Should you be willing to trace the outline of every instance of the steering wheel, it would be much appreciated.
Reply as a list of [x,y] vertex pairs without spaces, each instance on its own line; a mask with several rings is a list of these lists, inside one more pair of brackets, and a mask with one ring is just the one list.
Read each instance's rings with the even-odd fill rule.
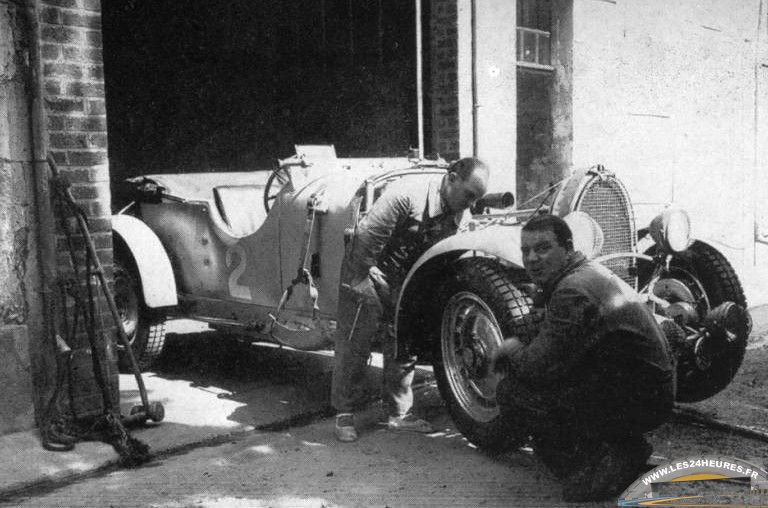
[[265,210],[268,213],[274,201],[277,197],[284,186],[288,183],[290,178],[288,172],[287,167],[278,164],[277,168],[273,170],[267,180],[264,191],[264,200],[263,202]]

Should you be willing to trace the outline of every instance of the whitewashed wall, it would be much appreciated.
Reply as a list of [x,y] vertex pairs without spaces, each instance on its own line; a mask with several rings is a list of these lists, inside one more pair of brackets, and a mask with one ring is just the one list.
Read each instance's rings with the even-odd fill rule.
[[[504,0],[475,0],[474,22],[477,35],[475,50],[475,83],[478,104],[473,105],[472,88],[472,3],[468,0],[458,0],[458,93],[460,141],[459,150],[461,156],[472,155],[476,146],[478,156],[485,160],[492,169],[491,180],[489,186],[492,191],[515,189],[516,131],[516,74],[515,41],[516,14],[515,3]],[[473,114],[475,118],[476,140],[473,135]]]
[[754,231],[759,202],[768,200],[764,171],[759,166],[759,152],[765,149],[765,136],[757,137],[758,111],[757,69],[766,61],[758,39],[759,0],[689,0],[674,2],[663,0],[574,0],[573,83],[573,160],[576,167],[600,162],[616,171],[629,188],[643,222],[667,202],[690,210],[696,235],[711,241],[739,267],[750,267],[755,260]]

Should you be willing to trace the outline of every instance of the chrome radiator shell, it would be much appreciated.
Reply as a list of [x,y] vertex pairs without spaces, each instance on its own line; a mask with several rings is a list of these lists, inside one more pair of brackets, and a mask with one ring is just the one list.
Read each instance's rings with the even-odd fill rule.
[[[578,170],[564,182],[553,203],[551,213],[562,217],[574,211],[580,211],[589,214],[601,227],[604,237],[603,247],[598,256],[619,253],[635,253],[637,236],[634,212],[626,189],[613,173],[605,170],[601,165],[593,168]],[[637,285],[635,259],[630,257],[622,257],[606,261],[604,264],[635,289]]]

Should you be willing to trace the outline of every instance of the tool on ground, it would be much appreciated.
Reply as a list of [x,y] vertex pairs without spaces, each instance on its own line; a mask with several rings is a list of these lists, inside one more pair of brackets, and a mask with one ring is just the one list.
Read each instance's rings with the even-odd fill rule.
[[52,451],[68,451],[73,450],[78,438],[67,431],[67,425],[59,405],[61,389],[65,382],[65,376],[70,373],[72,350],[60,335],[56,332],[56,352],[57,378],[54,390],[46,407],[40,428],[43,448]]
[[[77,311],[83,314],[88,338],[90,342],[94,376],[102,394],[104,415],[92,425],[92,432],[102,436],[116,448],[124,465],[136,465],[149,459],[148,446],[132,437],[127,432],[123,425],[138,422],[144,423],[148,419],[158,422],[164,418],[164,409],[160,403],[149,403],[145,387],[138,364],[132,352],[130,343],[125,333],[113,294],[109,287],[90,232],[86,213],[76,202],[71,191],[71,184],[59,171],[53,156],[48,154],[47,161],[53,175],[52,186],[62,210],[66,215],[63,222],[75,274],[78,275],[72,227],[67,219],[74,218],[85,247],[86,285],[87,295],[82,295],[82,288],[76,284],[69,284],[67,293],[75,299],[75,319],[73,325],[73,333],[76,328],[78,315]],[[138,385],[142,405],[132,408],[130,416],[122,418],[112,398],[109,388],[109,380],[102,367],[98,352],[96,336],[96,316],[101,314],[96,307],[96,299],[93,291],[92,278],[97,279],[116,326],[119,340],[124,347]]]

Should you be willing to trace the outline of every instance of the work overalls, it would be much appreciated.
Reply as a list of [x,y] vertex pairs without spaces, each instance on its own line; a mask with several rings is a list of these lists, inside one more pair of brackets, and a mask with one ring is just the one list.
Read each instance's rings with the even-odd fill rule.
[[416,358],[398,346],[394,331],[394,317],[397,297],[409,269],[428,248],[457,231],[460,214],[445,213],[429,218],[429,197],[418,221],[411,216],[396,227],[378,258],[376,265],[384,274],[390,290],[388,295],[368,276],[368,267],[354,259],[358,251],[354,237],[348,243],[341,271],[338,308],[338,324],[335,343],[335,367],[332,386],[332,404],[338,412],[354,412],[366,403],[366,368],[375,339],[380,339],[384,361],[384,369],[382,383],[382,396],[385,410],[389,416],[405,416],[413,405],[412,381],[414,377]]

